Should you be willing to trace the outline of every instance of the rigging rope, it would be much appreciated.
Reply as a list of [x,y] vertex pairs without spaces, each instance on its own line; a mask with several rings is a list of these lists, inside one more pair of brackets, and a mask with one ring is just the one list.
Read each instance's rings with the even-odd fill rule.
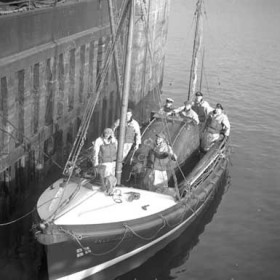
[[[142,17],[146,23],[145,25],[146,31],[145,33],[147,38],[147,45],[149,53],[149,55],[152,65],[154,65],[154,57],[152,51],[152,41],[150,37],[151,37],[151,32],[149,28],[149,16],[146,15],[149,14],[144,2],[140,1],[141,8],[142,14],[143,12]],[[162,122],[166,132],[167,132],[168,140],[172,147],[172,149],[175,142],[175,140],[172,144],[169,128],[168,130],[167,120],[166,117],[162,118]],[[159,103],[160,107],[162,107],[162,103],[160,90],[158,84],[156,84],[155,87],[156,93],[159,99]],[[178,192],[178,187],[176,174],[175,174],[174,170],[171,170],[172,174],[177,192]],[[176,161],[178,170],[179,170],[185,181],[185,177],[183,172],[177,160]],[[154,76],[154,72],[152,70],[152,77]],[[178,198],[180,199],[180,194]]]
[[95,253],[90,250],[90,251],[82,244],[80,240],[81,240],[88,237],[90,238],[93,236],[89,235],[90,236],[84,235],[78,235],[73,232],[70,231],[61,227],[60,226],[59,230],[71,236],[80,246],[83,250],[88,251],[89,254],[95,256],[102,256],[110,253],[117,249],[121,244],[124,240],[128,232],[128,229],[124,223],[123,227],[124,225],[125,230],[122,237],[118,243],[112,248],[105,252],[99,253]]
[[103,69],[100,74],[97,84],[96,89],[96,97],[92,93],[90,99],[86,107],[80,127],[76,138],[64,169],[63,174],[67,174],[71,177],[77,160],[86,138],[86,134],[89,126],[92,115],[100,95],[102,87],[105,81],[106,76],[110,65],[112,56],[116,43],[120,36],[122,30],[122,26],[130,4],[130,0],[126,0],[126,5],[124,6],[124,10],[120,18],[117,29],[115,38],[112,43],[108,46],[107,53],[105,59],[105,63]]
[[0,226],[6,226],[17,222],[25,218],[30,215],[35,211],[43,206],[53,200],[53,198],[48,200],[36,207],[35,205],[32,210],[31,210],[25,214],[21,216],[20,217],[5,223],[0,223]]
[[[116,43],[119,38],[121,34],[125,19],[131,4],[129,0],[123,0],[126,2],[123,6],[117,28],[115,37],[113,41],[108,46],[107,51],[105,57],[105,62],[102,70],[98,76],[97,80],[96,91],[95,89],[96,95],[92,93],[89,102],[88,102],[76,137],[73,146],[66,163],[63,172],[63,174],[68,176],[65,186],[68,184],[72,176],[80,153],[85,141],[87,132],[90,122],[92,115],[98,100],[110,65]],[[66,202],[62,202],[63,195],[65,190],[64,186],[62,193],[60,197],[59,205],[54,213],[48,219],[52,218],[54,221],[56,213],[64,206],[68,204],[70,201],[68,198]],[[74,194],[75,190],[71,193]]]

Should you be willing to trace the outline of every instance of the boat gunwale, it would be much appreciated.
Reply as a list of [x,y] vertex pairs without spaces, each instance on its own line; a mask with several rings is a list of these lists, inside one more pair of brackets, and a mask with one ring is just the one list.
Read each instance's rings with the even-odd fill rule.
[[[59,236],[64,236],[64,242],[72,238],[63,231],[71,230],[77,234],[82,234],[90,233],[92,238],[97,238],[105,234],[105,232],[110,232],[114,236],[123,234],[125,227],[130,227],[137,231],[140,230],[144,230],[147,225],[152,223],[156,225],[163,224],[163,220],[173,221],[180,211],[183,213],[181,222],[183,222],[200,208],[203,203],[208,200],[217,187],[215,185],[220,178],[217,174],[220,172],[222,173],[226,168],[228,160],[227,157],[221,157],[218,163],[208,177],[196,188],[191,191],[189,195],[183,198],[174,205],[158,213],[135,219],[128,220],[103,224],[84,224],[82,233],[80,227],[81,225],[70,224],[66,225],[49,224],[45,232],[40,232],[41,237],[51,235],[56,235],[57,241],[61,243],[61,238],[57,238]],[[199,194],[203,193],[203,199],[199,199],[197,193]],[[192,209],[192,204],[194,204],[194,200],[196,200],[195,209]],[[182,207],[188,207],[188,209],[182,212]],[[174,228],[180,224],[179,222],[171,227]],[[37,235],[37,236],[38,241],[43,239]],[[190,206],[188,203],[193,200]],[[205,184],[210,187],[205,188]],[[202,192],[201,189],[207,190]],[[53,242],[55,238],[51,238]],[[48,244],[54,243],[52,242]],[[47,245],[46,243],[42,243]]]

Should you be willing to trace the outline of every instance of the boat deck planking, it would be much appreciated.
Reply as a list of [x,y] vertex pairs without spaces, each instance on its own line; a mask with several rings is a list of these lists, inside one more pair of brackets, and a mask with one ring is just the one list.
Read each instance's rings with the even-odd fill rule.
[[[115,188],[115,195],[107,195],[101,189],[101,187],[90,183],[85,180],[80,182],[69,182],[66,188],[61,188],[62,178],[54,183],[51,187],[47,189],[38,202],[38,213],[42,219],[47,219],[54,214],[54,223],[61,225],[97,224],[101,224],[132,220],[159,213],[175,205],[176,202],[172,196],[129,187],[119,187]],[[57,206],[62,202],[68,200],[80,187],[80,190],[76,196],[74,195],[71,202],[57,211]],[[132,192],[140,195],[139,199],[128,200]]]

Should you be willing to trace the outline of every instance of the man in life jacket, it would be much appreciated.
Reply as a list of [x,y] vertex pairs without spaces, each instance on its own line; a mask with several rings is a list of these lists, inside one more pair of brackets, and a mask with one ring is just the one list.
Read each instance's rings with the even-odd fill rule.
[[186,101],[185,103],[184,101],[184,106],[182,106],[176,109],[169,113],[166,114],[169,115],[174,114],[178,114],[183,118],[187,118],[192,119],[198,126],[199,122],[199,119],[197,113],[193,110],[192,109],[192,103],[190,101]]
[[117,141],[111,128],[106,128],[103,133],[103,135],[98,138],[97,138],[95,142],[93,142],[93,167],[98,168],[98,172],[103,179],[110,176],[115,176],[116,161],[117,153]]
[[[131,108],[127,110],[126,118],[127,124],[126,122],[125,138],[123,152],[123,159],[125,159],[131,149],[134,143],[134,148],[136,151],[139,147],[141,143],[141,135],[139,123],[134,119],[132,118],[133,114]],[[119,119],[114,123],[113,127],[113,131],[116,132],[120,124],[120,120]]]
[[192,105],[192,109],[196,112],[199,118],[200,123],[205,123],[208,116],[213,110],[213,109],[209,104],[208,102],[203,99],[203,94],[200,92],[196,92],[195,96],[195,100]]
[[223,106],[219,103],[217,103],[214,111],[210,113],[206,121],[205,129],[202,138],[201,147],[204,152],[208,151],[211,147],[216,141],[221,140],[225,137],[229,137],[230,131],[230,123],[227,116],[224,114],[223,110]]
[[151,182],[152,180],[152,185],[151,190],[157,191],[165,193],[168,189],[168,177],[167,170],[171,170],[171,161],[177,161],[177,156],[173,151],[170,145],[168,145],[165,135],[162,133],[156,134],[156,139],[155,146],[153,150],[151,150],[150,156],[150,160],[152,164],[152,168],[153,172],[149,175]]
[[166,102],[164,106],[160,109],[158,113],[161,114],[172,112],[174,109],[173,105],[174,101],[172,98],[166,98]]

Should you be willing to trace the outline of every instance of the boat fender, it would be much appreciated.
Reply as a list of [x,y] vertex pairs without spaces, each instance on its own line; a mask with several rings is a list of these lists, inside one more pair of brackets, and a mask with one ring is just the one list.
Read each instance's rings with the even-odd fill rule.
[[39,226],[42,231],[44,231],[46,229],[46,225],[44,223],[40,223]]
[[40,232],[44,232],[47,228],[49,225],[47,221],[43,220],[41,222],[36,225],[37,230],[42,231]]

